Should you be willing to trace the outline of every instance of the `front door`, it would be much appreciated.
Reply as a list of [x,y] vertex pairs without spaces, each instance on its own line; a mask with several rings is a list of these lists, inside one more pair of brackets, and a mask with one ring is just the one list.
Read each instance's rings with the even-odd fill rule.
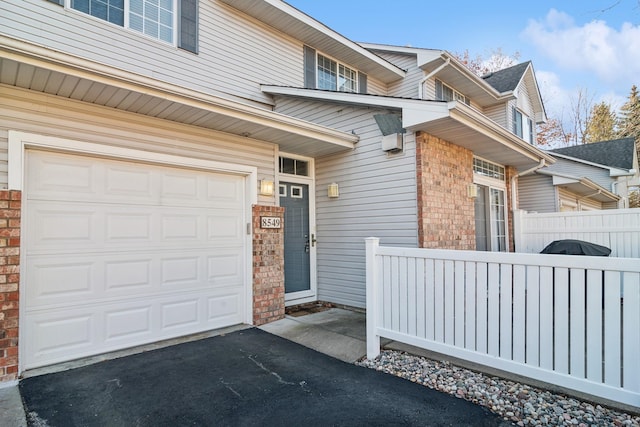
[[313,296],[311,281],[311,250],[314,243],[309,224],[309,184],[285,182],[280,181],[280,206],[285,207],[284,226],[284,248],[285,294],[287,300],[293,300]]

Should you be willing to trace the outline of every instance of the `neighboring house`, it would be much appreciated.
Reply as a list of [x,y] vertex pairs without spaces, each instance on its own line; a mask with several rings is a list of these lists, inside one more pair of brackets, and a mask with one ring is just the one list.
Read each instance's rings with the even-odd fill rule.
[[320,300],[357,307],[365,307],[364,237],[377,236],[387,245],[506,251],[512,246],[511,223],[518,177],[555,160],[533,146],[536,124],[546,119],[531,62],[478,79],[447,51],[357,44],[279,0],[167,0],[162,2],[77,0],[6,0],[0,3],[0,157],[2,261],[0,274],[1,380],[10,381],[27,369],[239,323],[262,324],[282,317],[286,305]]
[[519,201],[521,209],[540,213],[625,208],[629,208],[629,192],[639,185],[640,179],[636,146],[633,137],[615,140],[585,144],[552,150],[548,152],[557,160],[553,165],[547,166],[519,179]]

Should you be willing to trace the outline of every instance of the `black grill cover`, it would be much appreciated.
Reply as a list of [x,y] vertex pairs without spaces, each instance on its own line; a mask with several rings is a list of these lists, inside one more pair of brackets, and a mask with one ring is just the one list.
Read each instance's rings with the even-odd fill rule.
[[611,249],[600,245],[585,241],[568,239],[554,241],[545,247],[540,253],[543,254],[559,254],[576,255],[599,256],[609,256],[611,252]]

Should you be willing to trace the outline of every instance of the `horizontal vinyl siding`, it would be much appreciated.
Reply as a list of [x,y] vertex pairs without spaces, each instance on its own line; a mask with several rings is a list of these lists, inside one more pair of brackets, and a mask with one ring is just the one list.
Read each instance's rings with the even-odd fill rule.
[[603,209],[601,202],[590,199],[587,199],[580,195],[572,192],[563,188],[559,188],[558,193],[561,205],[565,201],[569,201],[569,205],[576,205],[579,211],[586,210],[599,210]]
[[[358,134],[361,138],[354,151],[316,159],[316,200],[318,299],[348,306],[365,307],[365,249],[364,238],[372,236],[379,237],[383,245],[417,247],[417,214],[415,164],[415,141],[413,133],[405,135],[404,151],[397,154],[387,154],[381,150],[381,133],[372,115],[387,112],[333,104],[325,104],[292,99],[277,98],[277,111],[293,114],[301,118]],[[328,199],[327,194],[327,184],[337,182],[340,190],[339,199]]]
[[556,192],[552,182],[551,177],[537,174],[533,174],[518,178],[518,193],[519,209],[525,210],[531,212],[545,213],[550,212],[557,212]]
[[483,109],[483,114],[498,124],[511,132],[511,122],[507,120],[507,104],[506,103],[502,104],[499,104],[492,106]]
[[[3,95],[0,104],[0,188],[7,188],[7,130],[12,130],[120,147],[209,160],[253,166],[257,167],[259,179],[275,177],[275,159],[276,147],[272,144],[233,136],[200,128],[176,123],[69,100],[57,97],[38,94],[25,90],[2,87]],[[271,205],[275,203],[273,198],[260,198],[259,203]]]
[[553,164],[546,167],[547,170],[551,171],[576,177],[584,177],[590,179],[609,191],[612,191],[612,184],[616,179],[609,176],[609,170],[592,166],[586,164],[561,158],[556,158],[556,163]]
[[86,58],[131,72],[214,95],[229,94],[260,103],[270,103],[270,99],[260,91],[259,85],[263,83],[298,86],[302,86],[303,79],[302,60],[302,44],[216,1],[200,0],[199,27],[199,54],[196,55],[144,36],[137,32],[126,29],[72,10],[68,10],[44,0],[3,0],[0,4],[0,34],[44,45],[57,50]]
[[410,55],[388,52],[380,52],[376,51],[375,53],[400,68],[407,71],[406,77],[388,85],[388,96],[411,98],[418,98],[418,88],[420,81],[424,76],[423,71],[417,67],[417,59],[415,55]]

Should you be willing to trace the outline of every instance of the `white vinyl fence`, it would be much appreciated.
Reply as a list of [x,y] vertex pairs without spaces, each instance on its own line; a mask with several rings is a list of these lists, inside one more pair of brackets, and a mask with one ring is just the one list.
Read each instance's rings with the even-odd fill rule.
[[376,237],[366,240],[367,278],[367,358],[379,356],[381,336],[423,348],[640,408],[640,259],[484,252],[382,247]]
[[515,248],[517,252],[538,253],[554,240],[567,239],[583,240],[605,246],[612,250],[611,257],[619,257],[640,258],[640,208],[634,209],[621,209],[574,212],[548,213],[528,213],[524,211],[516,211],[514,218],[514,228]]

